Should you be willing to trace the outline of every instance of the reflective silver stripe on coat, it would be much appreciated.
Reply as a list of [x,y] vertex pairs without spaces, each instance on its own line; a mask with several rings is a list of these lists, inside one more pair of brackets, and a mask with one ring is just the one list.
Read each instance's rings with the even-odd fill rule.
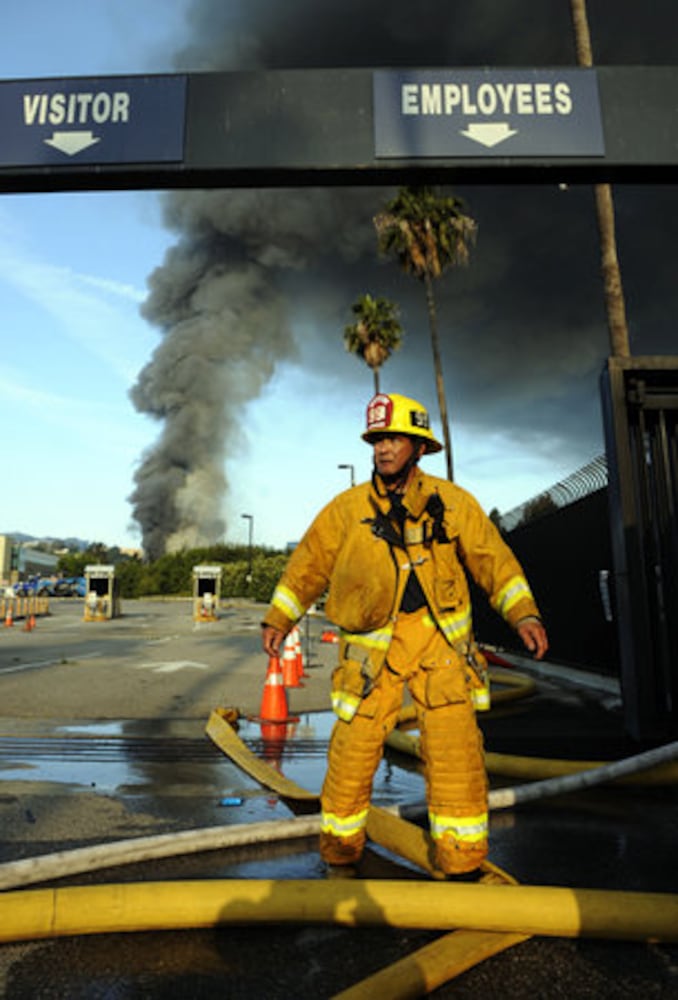
[[504,617],[520,600],[527,599],[534,600],[532,593],[524,577],[517,576],[510,579],[499,592],[493,603],[497,611]]
[[440,616],[438,620],[439,625],[448,642],[452,644],[470,638],[472,623],[472,614],[470,605],[467,605],[458,612],[453,615]]
[[387,650],[390,645],[393,633],[392,627],[388,626],[387,627],[363,633],[351,633],[340,629],[340,636],[346,643],[363,647],[369,649],[374,649]]
[[272,605],[282,612],[286,617],[295,622],[302,617],[304,610],[297,597],[288,587],[278,585],[275,589],[272,600]]

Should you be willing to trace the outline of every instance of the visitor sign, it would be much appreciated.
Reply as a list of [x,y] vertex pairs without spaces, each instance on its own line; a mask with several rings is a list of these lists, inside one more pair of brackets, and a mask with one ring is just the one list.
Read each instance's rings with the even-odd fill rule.
[[186,78],[180,75],[162,76],[53,79],[0,82],[0,159],[7,165],[43,165],[132,163],[177,161],[183,158]]

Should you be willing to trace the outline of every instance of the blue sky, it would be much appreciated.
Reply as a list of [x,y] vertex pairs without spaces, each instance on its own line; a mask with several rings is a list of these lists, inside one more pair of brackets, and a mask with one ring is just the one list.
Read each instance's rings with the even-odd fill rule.
[[[0,300],[2,307],[0,386],[0,418],[5,446],[0,504],[0,532],[20,531],[40,536],[75,536],[112,545],[138,546],[139,533],[132,523],[129,497],[140,456],[155,441],[159,426],[135,410],[127,393],[159,341],[160,333],[139,315],[149,277],[175,239],[162,223],[160,195],[154,192],[3,195],[0,199]],[[284,361],[262,393],[242,410],[242,432],[227,462],[229,490],[224,502],[228,542],[245,542],[248,526],[241,513],[254,516],[254,542],[278,547],[299,537],[313,514],[350,479],[339,463],[354,464],[356,480],[368,478],[371,462],[369,448],[360,441],[364,409],[372,390],[369,373],[341,351],[341,323],[337,324],[336,357],[325,369]],[[4,79],[173,72],[173,54],[186,34],[186,0],[26,0],[6,5],[0,37],[0,62]],[[507,424],[479,427],[453,412],[457,481],[474,492],[484,506],[505,511],[568,475],[599,453],[599,431],[580,449],[563,442],[555,448],[553,435],[523,434],[518,441]],[[396,356],[386,388],[407,392],[407,357]],[[445,474],[441,456],[426,460],[427,471]],[[301,344],[306,336],[303,317],[294,321],[294,335]],[[422,400],[433,409],[434,395],[429,390]],[[587,371],[595,369],[600,353],[593,353]]]
[[[0,297],[3,319],[0,340],[4,348],[0,379],[0,420],[10,430],[0,502],[0,531],[22,531],[34,535],[73,536],[123,545],[139,544],[132,530],[126,496],[130,491],[131,469],[153,434],[126,398],[128,388],[156,342],[158,334],[139,316],[139,306],[146,294],[145,277],[160,260],[171,238],[161,225],[157,194],[118,192],[102,194],[84,193],[3,195],[0,199]],[[55,4],[43,0],[28,0],[5,9],[0,44],[0,61],[5,79],[143,72],[148,69],[167,69],[172,34],[179,30],[181,5],[170,0],[144,0],[144,18],[139,17],[137,4],[112,0]]]

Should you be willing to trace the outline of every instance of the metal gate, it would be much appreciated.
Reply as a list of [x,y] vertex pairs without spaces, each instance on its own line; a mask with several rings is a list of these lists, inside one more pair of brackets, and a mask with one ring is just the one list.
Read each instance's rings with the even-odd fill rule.
[[678,357],[672,357],[609,358],[600,380],[609,475],[609,503],[622,686],[626,728],[635,739],[655,741],[677,734],[678,728]]

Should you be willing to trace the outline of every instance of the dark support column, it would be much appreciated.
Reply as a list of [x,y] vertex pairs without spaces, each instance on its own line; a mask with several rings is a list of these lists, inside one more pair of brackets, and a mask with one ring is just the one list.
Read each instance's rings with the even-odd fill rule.
[[649,358],[610,358],[600,379],[609,477],[609,502],[622,685],[626,726],[632,737],[652,743],[678,734],[678,357],[653,357]]

